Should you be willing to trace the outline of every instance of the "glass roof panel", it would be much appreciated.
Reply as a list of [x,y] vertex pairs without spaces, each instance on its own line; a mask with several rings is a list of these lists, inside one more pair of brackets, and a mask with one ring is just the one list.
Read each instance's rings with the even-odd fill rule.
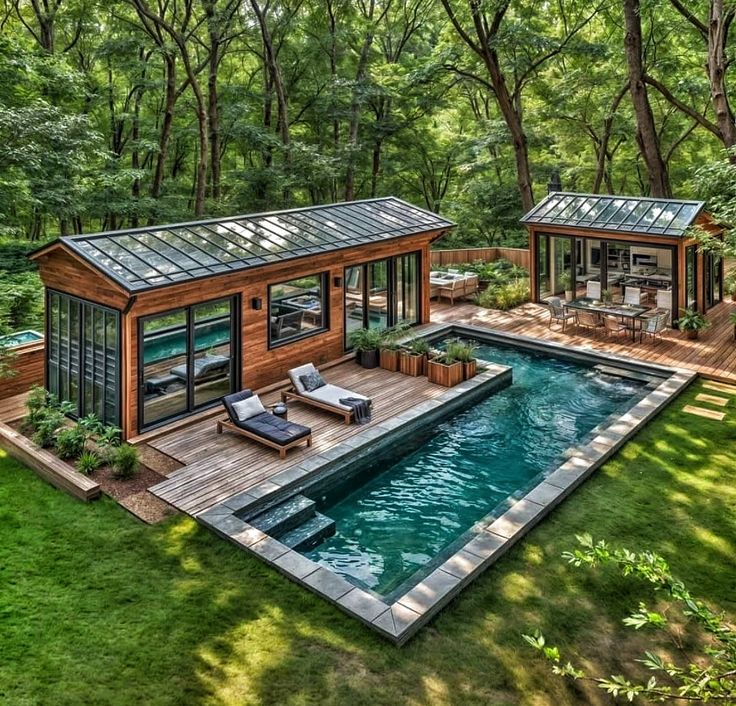
[[577,227],[615,232],[620,230],[645,234],[683,235],[688,226],[693,222],[704,206],[702,202],[635,197],[565,193],[552,193],[522,218],[521,223],[530,223]]
[[131,291],[248,268],[316,253],[381,241],[407,234],[449,229],[455,224],[439,215],[393,198],[384,198],[358,202],[342,203],[247,216],[90,235],[60,238],[87,260]]

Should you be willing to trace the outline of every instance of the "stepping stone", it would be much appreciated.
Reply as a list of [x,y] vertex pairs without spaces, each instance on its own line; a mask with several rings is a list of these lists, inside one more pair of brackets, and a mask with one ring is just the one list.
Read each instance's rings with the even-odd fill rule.
[[683,406],[683,412],[717,421],[721,421],[725,418],[725,413],[694,406],[690,405]]
[[736,395],[736,386],[726,384],[715,381],[708,381],[703,383],[703,387],[707,389],[720,392],[726,394]]
[[724,407],[727,405],[729,400],[726,398],[708,394],[701,394],[696,395],[696,401],[709,403],[717,406]]

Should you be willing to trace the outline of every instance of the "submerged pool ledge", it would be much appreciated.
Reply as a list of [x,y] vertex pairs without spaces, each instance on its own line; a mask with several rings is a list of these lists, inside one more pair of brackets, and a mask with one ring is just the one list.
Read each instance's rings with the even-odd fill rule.
[[600,428],[589,442],[572,448],[564,462],[499,516],[490,515],[476,523],[463,544],[422,580],[391,602],[384,601],[249,524],[247,519],[333,474],[356,463],[416,429],[427,426],[508,385],[512,379],[512,369],[506,366],[484,363],[485,369],[474,378],[448,390],[437,399],[419,404],[415,408],[358,433],[334,449],[289,468],[256,487],[232,497],[198,516],[198,521],[360,621],[397,645],[402,645],[478,576],[495,562],[592,474],[698,376],[694,372],[664,368],[568,348],[563,351],[535,341],[506,336],[476,327],[444,326],[424,332],[431,339],[445,335],[464,335],[468,337],[511,340],[516,345],[596,363],[608,360],[633,370],[654,373],[663,380],[652,391],[604,428]]

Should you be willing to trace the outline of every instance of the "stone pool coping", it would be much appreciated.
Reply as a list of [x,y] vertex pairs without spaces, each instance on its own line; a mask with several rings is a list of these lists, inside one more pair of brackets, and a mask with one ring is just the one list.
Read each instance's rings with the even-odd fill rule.
[[641,363],[617,356],[595,353],[494,332],[475,326],[443,325],[422,330],[422,335],[430,339],[451,335],[467,335],[491,341],[502,341],[579,360],[612,363],[628,369],[665,377],[658,386],[587,443],[572,448],[567,460],[500,516],[481,519],[472,529],[467,541],[422,580],[392,602],[386,602],[283,544],[241,518],[253,515],[373,452],[377,443],[387,444],[415,428],[432,423],[473,401],[507,385],[513,375],[510,367],[484,362],[485,369],[472,379],[452,388],[434,400],[421,403],[414,408],[355,435],[338,446],[286,470],[198,515],[197,520],[247,552],[256,556],[396,644],[401,646],[479,575],[495,562],[592,474],[698,376],[696,372]]

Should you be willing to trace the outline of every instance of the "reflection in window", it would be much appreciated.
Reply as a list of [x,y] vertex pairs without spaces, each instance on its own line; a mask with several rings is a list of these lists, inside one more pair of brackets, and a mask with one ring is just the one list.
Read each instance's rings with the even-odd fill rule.
[[60,400],[70,402],[74,405],[73,414],[80,417],[93,413],[105,423],[119,425],[119,314],[115,311],[55,292],[49,292],[48,320],[49,346],[47,351],[48,371],[48,390]]
[[326,275],[323,273],[304,277],[269,286],[270,343],[273,344],[306,336],[326,328]]
[[686,275],[686,307],[694,310],[696,306],[697,279],[696,258],[696,246],[688,246],[686,249],[685,261]]
[[144,319],[141,326],[142,338],[142,384],[143,406],[141,427],[145,428],[155,423],[187,413],[204,406],[231,392],[233,388],[233,299],[213,301]]

